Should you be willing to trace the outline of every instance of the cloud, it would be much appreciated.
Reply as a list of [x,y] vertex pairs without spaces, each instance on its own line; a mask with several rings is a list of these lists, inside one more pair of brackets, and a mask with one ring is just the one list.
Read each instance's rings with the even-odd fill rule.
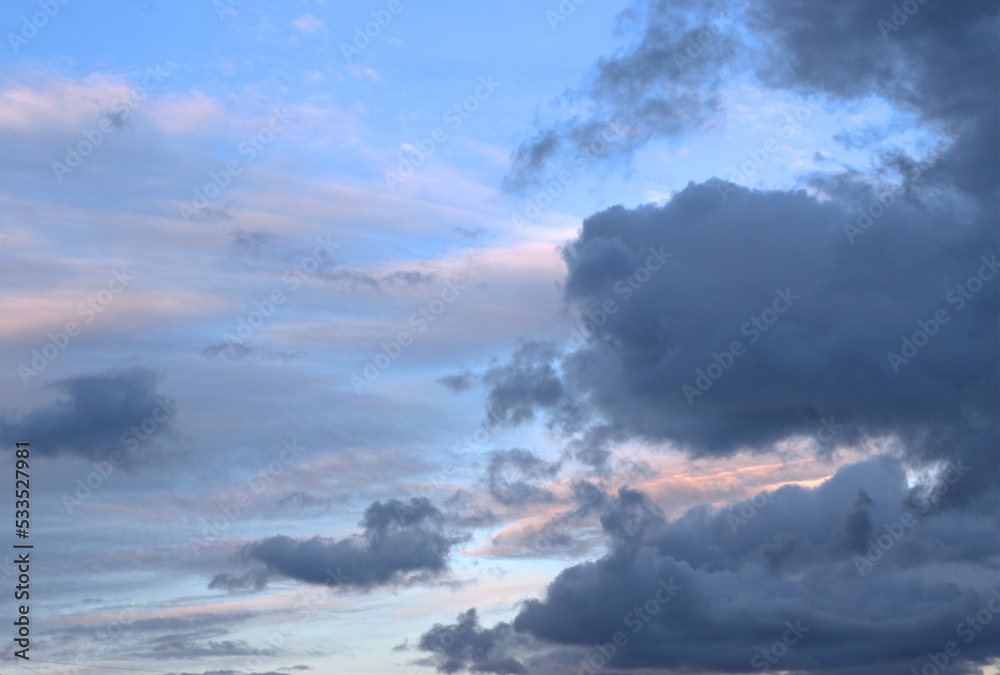
[[304,33],[311,34],[315,34],[324,31],[326,27],[325,22],[317,16],[306,13],[292,21],[292,25],[298,30]]
[[457,622],[452,625],[437,624],[420,637],[419,648],[435,655],[434,664],[438,672],[453,673],[465,670],[475,673],[514,674],[529,673],[527,669],[519,660],[505,653],[517,641],[509,624],[503,623],[489,629],[481,629],[476,610],[471,609],[458,615]]
[[125,450],[130,450],[153,435],[172,432],[176,405],[158,393],[160,377],[153,370],[137,367],[88,375],[82,375],[55,382],[49,386],[65,394],[57,403],[37,408],[18,417],[8,413],[0,423],[0,433],[7,437],[30,441],[34,452],[40,455],[55,456],[63,454],[74,455],[94,460],[105,460],[112,451],[119,451],[129,458]]
[[[672,443],[697,456],[728,455],[744,448],[766,450],[791,437],[818,437],[831,420],[838,426],[832,447],[884,436],[898,437],[916,461],[962,458],[980,468],[991,464],[997,439],[996,425],[998,358],[991,336],[997,332],[997,288],[975,280],[997,278],[996,233],[985,210],[958,215],[949,201],[921,207],[902,199],[854,244],[843,230],[852,213],[837,201],[821,202],[802,191],[752,191],[719,181],[690,185],[663,206],[615,207],[585,219],[580,236],[565,248],[567,300],[590,331],[586,344],[564,356],[555,348],[532,344],[486,374],[488,413],[512,425],[530,420],[540,411],[569,434],[577,430],[583,400],[599,420],[587,433],[598,445],[629,438]],[[891,360],[925,325],[927,344],[904,363]],[[971,492],[996,483],[991,471],[963,484]],[[651,272],[652,250],[674,254],[661,268]],[[957,219],[954,228],[941,230],[942,219]],[[972,278],[978,294],[960,290]]]
[[[606,139],[597,155],[608,157],[631,153],[656,138],[672,138],[719,123],[725,117],[724,84],[739,79],[806,95],[820,91],[833,100],[856,101],[875,96],[887,99],[900,110],[916,111],[924,123],[939,127],[958,124],[964,132],[957,153],[963,160],[938,167],[955,184],[976,194],[997,193],[995,154],[997,87],[982,85],[997,81],[996,3],[974,0],[956,7],[920,3],[916,12],[901,25],[892,24],[893,5],[857,0],[823,6],[803,0],[754,2],[715,0],[710,2],[651,0],[637,4],[643,11],[629,14],[643,17],[638,37],[625,49],[599,60],[581,89],[561,96],[562,117],[540,128],[514,151],[504,187],[513,191],[540,181],[546,168],[563,154],[592,156],[597,139]],[[609,134],[609,126],[625,131]]]
[[521,506],[533,503],[554,501],[554,496],[551,491],[537,486],[530,481],[547,480],[554,479],[560,468],[560,464],[546,462],[528,450],[517,448],[508,450],[490,450],[486,479],[490,494],[497,502],[509,506]]
[[247,590],[261,591],[267,586],[268,578],[267,571],[262,569],[255,569],[241,575],[229,573],[220,573],[213,576],[208,585],[208,589],[220,589],[232,592]]
[[560,354],[555,344],[537,341],[529,341],[521,345],[507,363],[492,365],[482,377],[482,382],[489,388],[487,407],[488,416],[491,420],[516,425],[534,419],[536,410],[541,409],[552,413],[565,425],[572,423],[576,415],[576,407],[566,391],[553,362]]
[[448,556],[455,545],[465,540],[464,536],[444,531],[444,515],[425,498],[413,498],[406,502],[394,499],[374,503],[367,508],[361,523],[365,532],[338,540],[320,537],[300,540],[281,535],[245,544],[239,555],[240,560],[263,564],[266,571],[252,572],[239,576],[227,573],[217,574],[210,583],[210,588],[243,589],[250,587],[262,588],[268,579],[276,576],[289,578],[312,584],[367,590],[382,585],[416,583],[440,576],[448,571]]
[[[900,461],[883,457],[848,466],[814,489],[788,486],[718,510],[698,506],[676,520],[666,521],[656,504],[640,491],[624,488],[607,500],[600,519],[609,551],[597,561],[579,563],[560,572],[540,598],[526,600],[512,623],[483,631],[466,612],[451,631],[461,628],[487,645],[493,658],[526,659],[528,652],[572,650],[576,667],[583,667],[598,645],[617,645],[607,667],[623,669],[668,669],[701,672],[744,672],[760,668],[752,659],[784,636],[790,623],[800,628],[800,639],[782,652],[781,669],[809,671],[906,672],[923,661],[929,648],[944,643],[962,622],[1000,595],[996,580],[998,546],[991,534],[995,519],[987,501],[980,502],[975,515],[908,509],[906,474]],[[995,642],[981,636],[961,648],[965,665],[980,664],[999,653]],[[455,673],[463,667],[475,672],[474,662],[461,656],[470,653],[454,636],[453,653],[437,648]],[[945,570],[958,562],[967,570],[960,584]],[[423,637],[421,643],[447,634],[438,626]],[[954,473],[953,488],[968,478]],[[517,635],[531,640],[515,647]]]
[[[511,157],[511,168],[504,180],[504,189],[518,190],[535,183],[542,177],[545,167],[564,152],[576,158],[587,156],[609,156],[633,151],[655,137],[676,137],[693,130],[716,124],[723,109],[719,90],[726,77],[733,72],[731,57],[746,51],[738,34],[734,4],[723,0],[700,2],[693,0],[657,0],[648,3],[646,23],[640,36],[628,50],[599,59],[581,93],[573,92],[563,96],[564,107],[587,112],[575,112],[540,130],[516,149]],[[699,39],[710,40],[710,47],[700,49],[697,59],[682,56],[692,43],[697,44]]]
[[474,384],[474,374],[468,370],[463,370],[462,372],[451,375],[441,377],[436,381],[457,393],[460,393],[472,388]]

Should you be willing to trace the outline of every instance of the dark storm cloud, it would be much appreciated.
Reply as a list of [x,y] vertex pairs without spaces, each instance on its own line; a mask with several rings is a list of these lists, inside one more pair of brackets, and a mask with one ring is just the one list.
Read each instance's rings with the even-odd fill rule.
[[[522,604],[512,630],[558,650],[576,649],[582,662],[568,673],[603,669],[742,672],[771,668],[815,672],[919,672],[952,639],[962,648],[948,668],[970,673],[1000,653],[994,635],[999,607],[997,526],[998,286],[998,5],[978,0],[966,3],[774,0],[729,3],[733,19],[722,19],[727,4],[651,1],[641,36],[628,49],[600,61],[581,106],[591,112],[537,130],[535,140],[516,150],[507,188],[537,180],[547,164],[579,148],[585,130],[613,119],[630,131],[626,142],[609,146],[608,154],[631,151],[652,137],[678,135],[718,113],[718,85],[738,67],[751,81],[805,95],[819,90],[830,107],[879,96],[945,140],[923,164],[882,142],[878,128],[837,135],[843,144],[868,147],[876,158],[874,175],[848,171],[806,177],[813,190],[748,190],[718,179],[688,186],[662,206],[614,207],[586,218],[578,237],[565,247],[567,301],[587,327],[588,341],[572,350],[530,342],[484,376],[490,417],[508,424],[526,423],[541,415],[597,461],[617,441],[667,442],[695,456],[724,456],[808,437],[818,453],[890,438],[901,459],[882,457],[846,467],[816,489],[786,486],[720,510],[702,506],[669,523],[648,496],[625,487],[611,500],[579,486],[580,509],[599,510],[609,553],[562,570],[540,598]],[[679,68],[675,57],[702,25],[713,25],[700,56]],[[526,657],[507,640],[491,642],[493,659]],[[917,466],[931,472],[926,485],[910,487],[906,471]],[[648,262],[654,251],[671,252],[670,262],[653,271]],[[471,668],[470,660],[454,660],[454,669]]]
[[105,460],[112,451],[123,451],[126,461],[130,456],[127,452],[152,436],[171,432],[176,407],[174,403],[159,393],[159,375],[146,368],[134,367],[126,369],[73,377],[49,385],[64,395],[54,404],[40,407],[19,416],[8,412],[0,423],[0,435],[13,439],[30,441],[33,451],[40,455],[55,456],[61,454],[75,455],[95,460]]
[[[516,424],[544,411],[569,433],[580,415],[563,415],[588,400],[601,420],[583,438],[605,443],[626,438],[674,442],[695,455],[725,455],[744,448],[765,449],[796,434],[817,437],[834,430],[828,449],[879,435],[898,435],[912,457],[921,460],[960,458],[979,469],[962,487],[970,493],[996,483],[995,472],[984,470],[995,464],[997,391],[997,238],[990,211],[945,198],[919,207],[901,195],[868,230],[851,241],[843,227],[857,216],[838,199],[820,202],[802,191],[757,192],[716,181],[687,187],[663,207],[613,208],[585,219],[580,236],[566,247],[566,296],[591,331],[588,344],[563,358],[555,347],[522,347],[507,364],[495,366],[483,380],[489,386],[487,408],[496,418]],[[904,355],[904,341],[921,329],[934,334],[908,361],[891,360],[889,353]],[[653,273],[638,274],[655,248],[673,252],[670,263]],[[948,321],[935,329],[936,315]]]
[[508,650],[524,640],[516,638],[509,624],[503,623],[489,629],[481,628],[475,608],[459,614],[455,624],[447,625],[437,624],[420,637],[419,648],[435,655],[433,662],[438,672],[451,673],[466,671],[475,673],[518,674],[529,672],[519,660],[507,654]]
[[[367,509],[361,522],[365,532],[338,540],[316,537],[302,541],[281,535],[249,543],[241,551],[240,558],[248,562],[260,563],[266,566],[268,576],[281,576],[309,583],[363,589],[369,589],[380,585],[413,583],[446,573],[451,549],[466,538],[444,530],[444,515],[425,498],[413,498],[407,502],[391,499],[385,502],[375,502]],[[239,588],[257,582],[257,577],[236,576],[224,573],[214,577],[211,583],[218,588],[227,588],[235,582]]]
[[[1000,594],[996,581],[998,546],[992,533],[996,522],[986,503],[974,518],[967,513],[930,514],[901,508],[908,489],[900,461],[881,457],[845,468],[815,490],[790,485],[718,511],[700,507],[669,523],[644,493],[623,488],[609,500],[600,520],[610,549],[601,559],[572,566],[559,574],[540,599],[526,601],[513,622],[513,636],[506,623],[497,625],[503,640],[483,629],[468,630],[473,636],[486,635],[492,659],[524,658],[524,646],[515,646],[516,635],[534,637],[533,647],[578,648],[574,673],[598,652],[594,645],[618,645],[608,667],[733,672],[758,671],[764,663],[781,670],[875,672],[907,672],[922,665],[928,650],[958,636],[967,638],[957,672],[974,672],[970,666],[1000,653],[991,633],[964,623],[982,609],[995,622],[989,602]],[[947,563],[963,561],[968,571],[960,584],[939,572]],[[777,665],[763,652],[787,635],[794,643],[785,642]],[[475,672],[470,661],[457,658],[449,662],[455,673],[463,666]],[[422,638],[421,645],[445,633],[438,625]],[[968,478],[956,467],[953,486]],[[464,614],[451,630],[469,622]],[[443,658],[452,654],[436,648]]]
[[519,506],[532,503],[554,501],[554,495],[548,490],[533,484],[538,481],[553,480],[560,468],[560,464],[546,462],[527,449],[516,448],[507,450],[494,450],[490,452],[486,480],[491,496],[501,504]]

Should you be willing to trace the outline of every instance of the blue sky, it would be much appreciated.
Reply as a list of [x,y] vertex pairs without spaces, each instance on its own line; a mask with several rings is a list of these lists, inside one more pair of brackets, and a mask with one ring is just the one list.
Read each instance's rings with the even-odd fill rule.
[[[924,664],[926,649],[962,635],[962,613],[989,606],[999,558],[987,535],[995,530],[996,264],[995,106],[996,9],[976,1],[961,10],[927,0],[893,19],[893,3],[852,1],[837,8],[731,2],[370,3],[116,0],[99,13],[82,1],[9,2],[0,12],[0,181],[2,442],[32,441],[32,661],[2,652],[10,672],[74,672],[275,673],[577,672],[613,634],[623,602],[642,602],[667,575],[690,588],[602,667],[609,672],[757,672],[752,659],[796,619],[816,627],[773,668],[799,672],[907,672]],[[868,544],[912,510],[920,522],[871,577],[863,573]],[[983,634],[950,659],[951,673],[996,672],[997,646]],[[922,331],[928,346],[901,363],[886,357]],[[740,327],[757,316],[774,328],[758,342]],[[780,290],[802,294],[784,310],[766,313]],[[826,578],[834,578],[844,601],[814,595]]]

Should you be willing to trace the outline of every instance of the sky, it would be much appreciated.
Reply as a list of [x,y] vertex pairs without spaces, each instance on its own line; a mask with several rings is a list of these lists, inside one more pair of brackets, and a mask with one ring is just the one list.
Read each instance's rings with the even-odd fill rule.
[[[11,474],[2,502],[15,516],[17,442],[29,442],[30,533],[7,543],[30,543],[30,599],[15,600],[18,548],[0,552],[4,624],[0,668],[5,673],[329,674],[949,673],[1000,673],[998,290],[998,7],[994,1],[633,0],[454,3],[215,0],[110,0],[96,7],[78,0],[9,0],[0,9],[0,445]],[[14,641],[20,603],[30,604],[30,652]]]

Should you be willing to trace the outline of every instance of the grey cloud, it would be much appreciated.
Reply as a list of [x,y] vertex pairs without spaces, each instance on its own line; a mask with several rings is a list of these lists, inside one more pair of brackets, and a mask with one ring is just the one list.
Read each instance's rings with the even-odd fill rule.
[[236,229],[233,233],[232,245],[237,252],[250,255],[260,255],[268,246],[272,245],[276,238],[272,233],[261,231],[254,231],[248,232],[242,229]]
[[461,372],[451,375],[441,377],[436,381],[455,392],[460,393],[474,387],[474,375],[471,371],[465,370]]
[[[241,670],[221,669],[223,670],[216,670],[204,671],[201,673],[193,673],[189,672],[177,673],[173,675],[288,675],[288,672],[270,671],[262,672],[256,671],[252,672]],[[311,670],[310,666],[299,665],[281,669],[284,671],[293,670]]]
[[517,640],[509,624],[503,623],[485,630],[480,626],[476,609],[471,609],[458,615],[456,623],[451,625],[437,624],[420,637],[419,648],[435,655],[434,664],[438,672],[453,673],[465,670],[473,673],[518,674],[530,672],[520,661],[506,652],[524,639]]
[[576,404],[570,398],[565,389],[559,373],[553,365],[560,354],[559,347],[550,343],[532,341],[521,344],[508,363],[492,365],[482,377],[482,381],[489,389],[487,407],[488,416],[494,423],[498,421],[515,425],[535,419],[536,409],[546,410],[566,424],[572,423],[576,416]]
[[[852,245],[842,228],[853,213],[837,200],[821,202],[801,191],[754,192],[719,181],[690,185],[662,207],[612,208],[585,219],[580,236],[566,247],[566,297],[590,331],[585,345],[563,357],[556,347],[526,347],[488,373],[487,411],[508,423],[522,423],[541,411],[568,434],[578,432],[582,400],[597,421],[578,440],[600,447],[628,438],[673,442],[696,456],[731,454],[742,449],[767,449],[793,435],[818,436],[829,419],[840,425],[825,451],[884,434],[899,436],[911,457],[927,461],[961,458],[976,467],[991,466],[998,443],[996,427],[998,360],[993,338],[998,330],[996,285],[990,283],[967,301],[950,292],[980,271],[995,278],[997,238],[988,209],[966,209],[964,222],[943,231],[940,222],[956,216],[949,202],[921,208],[901,199]],[[914,358],[896,369],[886,356],[943,308],[951,316]],[[648,263],[652,249],[674,254],[636,288],[625,281]],[[962,487],[971,493],[997,483],[994,473],[981,470]],[[739,356],[727,353],[737,341]]]
[[322,508],[327,511],[332,507],[334,500],[328,497],[323,497],[302,491],[295,491],[283,496],[278,504],[280,507],[307,508]]
[[[877,459],[842,469],[834,478],[813,490],[790,486],[770,495],[737,532],[730,527],[730,511],[713,512],[701,507],[667,523],[643,494],[622,489],[600,520],[611,545],[606,557],[567,568],[551,583],[541,599],[526,601],[512,625],[545,644],[586,648],[610,642],[617,630],[629,638],[610,664],[615,668],[742,672],[756,669],[749,659],[781,637],[787,621],[799,622],[810,631],[783,657],[780,668],[813,672],[841,671],[862,672],[907,672],[925,659],[928,646],[943,644],[969,614],[985,607],[996,586],[996,541],[988,535],[994,518],[986,509],[975,519],[957,515],[915,518],[913,526],[900,525],[886,550],[876,549],[872,566],[859,566],[856,559],[900,521],[907,479],[895,460]],[[968,666],[1000,654],[997,645],[983,636],[962,649]],[[961,585],[934,573],[942,564],[961,559],[975,569]],[[779,543],[796,540],[794,557],[781,566],[766,564]],[[678,587],[672,598],[662,584]],[[918,574],[899,575],[903,568]]]
[[257,591],[262,590],[267,586],[268,580],[267,569],[257,569],[238,575],[230,573],[220,573],[213,576],[208,585],[208,589],[220,589],[232,592],[251,590]]
[[[361,522],[365,532],[338,540],[319,537],[301,540],[280,535],[252,542],[244,546],[239,556],[242,560],[265,565],[269,576],[281,576],[309,583],[348,588],[367,589],[382,585],[415,583],[442,575],[448,568],[448,557],[453,547],[466,538],[444,530],[444,515],[425,498],[413,498],[407,502],[391,499],[385,502],[376,502],[368,507]],[[222,573],[211,581],[217,587],[225,587],[235,580],[238,584],[245,578]],[[251,577],[249,581],[256,582],[257,577]]]
[[93,460],[105,460],[112,451],[123,452],[127,462],[131,456],[127,451],[154,435],[172,433],[176,404],[159,393],[160,377],[152,370],[138,367],[72,377],[48,385],[64,394],[55,404],[40,407],[18,416],[8,412],[0,422],[0,436],[30,441],[33,451],[39,455],[56,456],[62,454],[74,455]]
[[[719,86],[731,71],[732,56],[747,51],[735,30],[738,24],[732,3],[722,0],[697,1],[655,0],[646,5],[647,20],[639,39],[626,51],[600,59],[583,89],[583,97],[591,109],[588,115],[577,114],[543,129],[516,149],[511,157],[511,168],[504,180],[504,189],[517,190],[537,182],[544,175],[544,168],[566,150],[577,159],[631,152],[656,136],[672,137],[717,123],[722,111]],[[709,45],[698,50],[697,59],[686,56],[692,44],[697,45],[699,40]],[[567,103],[578,103],[579,93],[564,94]]]
[[508,450],[494,450],[490,452],[486,480],[491,496],[501,504],[519,506],[532,503],[554,501],[554,496],[549,490],[536,486],[533,481],[551,480],[556,476],[561,464],[546,462],[527,449],[516,448]]

